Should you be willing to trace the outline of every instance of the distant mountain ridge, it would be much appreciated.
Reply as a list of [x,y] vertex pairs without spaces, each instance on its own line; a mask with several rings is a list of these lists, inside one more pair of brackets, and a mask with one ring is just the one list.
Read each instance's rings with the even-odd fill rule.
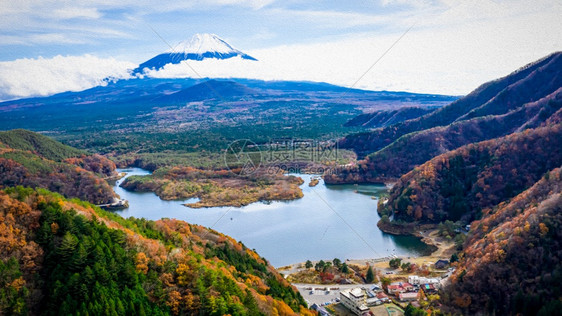
[[382,110],[369,113],[361,114],[345,123],[344,126],[359,126],[371,128],[377,128],[384,127],[422,116],[436,110],[435,108],[409,107],[405,107],[395,110]]
[[219,100],[250,95],[258,93],[257,91],[234,81],[220,80],[209,80],[204,82],[203,82],[168,95],[162,96],[157,98],[158,101],[169,103],[188,102],[215,99]]
[[[440,126],[445,126],[457,121],[475,117],[476,113],[483,115],[504,113],[527,102],[533,102],[557,90],[562,84],[562,78],[560,74],[562,67],[562,52],[557,52],[525,66],[505,77],[494,80],[482,85],[464,97],[427,115],[373,131],[349,135],[340,142],[340,147],[352,149],[362,157],[381,149],[406,134]],[[507,101],[496,110],[492,106],[500,104],[503,100]],[[487,113],[482,112],[486,109],[491,111]],[[471,110],[479,109],[467,115]]]
[[[128,150],[136,146],[158,144],[159,150],[176,149],[189,150],[212,149],[224,149],[236,137],[251,138],[255,141],[264,141],[275,133],[277,138],[291,135],[298,124],[300,137],[314,138],[325,132],[339,136],[357,128],[342,127],[345,122],[368,109],[394,109],[404,106],[439,107],[449,103],[458,97],[415,93],[350,89],[325,83],[310,82],[268,81],[233,78],[225,79],[155,78],[146,77],[106,83],[105,85],[78,92],[67,92],[47,97],[15,100],[0,103],[0,130],[20,128],[37,131],[46,131],[56,136],[65,138],[65,143],[78,148],[87,148],[103,154]],[[179,143],[163,133],[182,133]],[[229,126],[236,123],[245,126],[233,132]],[[184,106],[191,101],[202,102],[189,107]],[[147,143],[147,137],[159,139]],[[134,141],[129,137],[137,138],[139,142]],[[75,137],[76,133],[86,136]],[[125,141],[122,135],[129,135]],[[141,133],[150,129],[151,133]]]
[[[406,121],[370,132],[349,135],[340,141],[340,148],[352,149],[360,155],[368,155],[355,166],[347,167],[325,176],[327,183],[381,182],[396,179],[412,169],[436,156],[465,145],[507,135],[511,133],[539,126],[558,112],[562,104],[562,53],[555,53],[516,72],[509,76],[483,85],[469,95],[419,118]],[[494,96],[491,92],[497,92]]]
[[405,135],[389,145],[378,151],[367,156],[364,160],[359,162],[357,169],[349,168],[341,170],[340,174],[328,177],[328,181],[333,179],[338,180],[337,176],[348,181],[369,182],[382,182],[398,178],[414,168],[437,156],[465,145],[508,135],[515,132],[519,132],[544,125],[551,116],[559,115],[562,107],[562,87],[556,91],[537,101],[526,104],[505,114],[479,117],[473,119],[456,122],[444,127],[437,127]]
[[158,70],[169,64],[178,64],[185,60],[189,60],[200,61],[206,59],[213,58],[221,60],[227,59],[235,57],[239,57],[246,60],[257,61],[255,58],[233,47],[224,40],[214,34],[195,34],[191,40],[181,42],[173,48],[148,60],[140,64],[137,68],[132,71],[133,74],[142,74],[146,69],[153,70]]

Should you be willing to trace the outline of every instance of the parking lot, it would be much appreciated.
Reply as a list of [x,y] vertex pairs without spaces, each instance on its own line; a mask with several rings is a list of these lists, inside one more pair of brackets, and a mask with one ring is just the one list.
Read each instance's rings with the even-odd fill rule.
[[[297,287],[299,291],[303,297],[310,305],[315,304],[321,305],[325,303],[332,303],[336,302],[336,298],[340,299],[339,298],[340,294],[339,295],[340,290],[324,290],[323,286],[316,285],[311,287],[315,290],[310,290],[309,287],[301,287],[303,288]],[[332,287],[338,287],[337,285]],[[331,287],[327,287],[328,289]]]
[[321,305],[325,303],[336,303],[336,298],[339,299],[341,290],[349,289],[358,287],[364,287],[369,288],[373,285],[363,284],[365,285],[350,284],[346,285],[334,284],[330,285],[308,284],[293,284],[299,291],[303,297],[310,305],[315,304]]

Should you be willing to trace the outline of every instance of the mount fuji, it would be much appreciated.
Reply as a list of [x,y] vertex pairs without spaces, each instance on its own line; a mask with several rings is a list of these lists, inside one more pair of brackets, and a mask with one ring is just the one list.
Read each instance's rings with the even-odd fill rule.
[[147,69],[152,69],[157,70],[162,68],[168,64],[178,64],[182,61],[187,60],[192,60],[199,61],[210,58],[221,59],[223,60],[235,57],[239,57],[243,59],[257,61],[255,58],[236,49],[218,36],[214,34],[196,34],[188,41],[182,41],[173,48],[164,53],[160,54],[145,62],[140,64],[137,68],[133,70],[133,74],[142,74]]

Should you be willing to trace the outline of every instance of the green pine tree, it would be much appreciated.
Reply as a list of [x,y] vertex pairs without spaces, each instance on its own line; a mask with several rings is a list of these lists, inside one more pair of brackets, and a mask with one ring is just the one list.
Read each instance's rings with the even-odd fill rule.
[[370,265],[367,271],[366,278],[367,283],[371,283],[373,282],[375,278],[372,267]]
[[57,252],[65,262],[66,263],[68,259],[72,256],[78,244],[78,239],[74,235],[69,232],[67,232],[64,236],[62,240],[61,245],[58,247]]

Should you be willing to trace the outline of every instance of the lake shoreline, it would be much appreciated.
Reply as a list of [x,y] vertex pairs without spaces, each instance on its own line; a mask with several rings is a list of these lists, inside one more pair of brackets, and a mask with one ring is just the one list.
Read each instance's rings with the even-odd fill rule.
[[297,200],[303,198],[303,193],[300,187],[305,182],[302,178],[297,176],[277,174],[269,175],[264,175],[265,179],[257,178],[248,178],[244,176],[237,177],[232,174],[187,167],[183,169],[173,170],[178,174],[156,176],[152,174],[144,175],[140,177],[128,177],[119,185],[130,192],[151,192],[155,194],[161,199],[167,201],[178,201],[196,198],[198,201],[182,204],[186,207],[198,209],[217,207],[243,207],[258,202],[288,201]]
[[[448,260],[454,251],[454,243],[450,241],[446,241],[442,237],[438,236],[438,230],[434,228],[429,230],[417,231],[414,236],[419,237],[423,243],[434,248],[429,255],[415,256],[400,255],[394,256],[387,256],[379,258],[355,259],[347,259],[342,260],[349,265],[357,265],[363,267],[370,265],[379,269],[387,268],[390,260],[396,258],[408,261],[425,262],[433,262],[442,259]],[[294,273],[305,270],[305,262],[299,262],[275,268],[286,276]],[[310,260],[313,265],[321,260]],[[325,262],[332,261],[333,258],[329,259],[324,259]],[[329,284],[317,283],[323,285],[327,285]]]
[[[300,174],[304,181],[300,186],[304,194],[303,198],[287,201],[259,202],[240,207],[225,207],[193,208],[182,205],[194,203],[198,199],[178,200],[163,200],[153,192],[133,192],[118,185],[126,179],[120,179],[113,188],[121,197],[129,200],[130,208],[115,212],[125,218],[132,217],[156,220],[163,218],[175,218],[190,223],[212,228],[236,239],[251,249],[255,249],[274,266],[281,266],[309,259],[319,260],[324,257],[361,258],[370,249],[377,249],[371,256],[387,256],[392,255],[419,256],[427,254],[428,248],[420,239],[412,236],[392,236],[381,231],[374,225],[380,218],[376,211],[378,197],[384,196],[387,188],[383,186],[371,185],[348,185],[326,186],[321,178],[317,186],[311,188],[308,184],[314,175]],[[149,175],[150,171],[137,168],[118,169],[127,173],[127,177],[135,175]]]

